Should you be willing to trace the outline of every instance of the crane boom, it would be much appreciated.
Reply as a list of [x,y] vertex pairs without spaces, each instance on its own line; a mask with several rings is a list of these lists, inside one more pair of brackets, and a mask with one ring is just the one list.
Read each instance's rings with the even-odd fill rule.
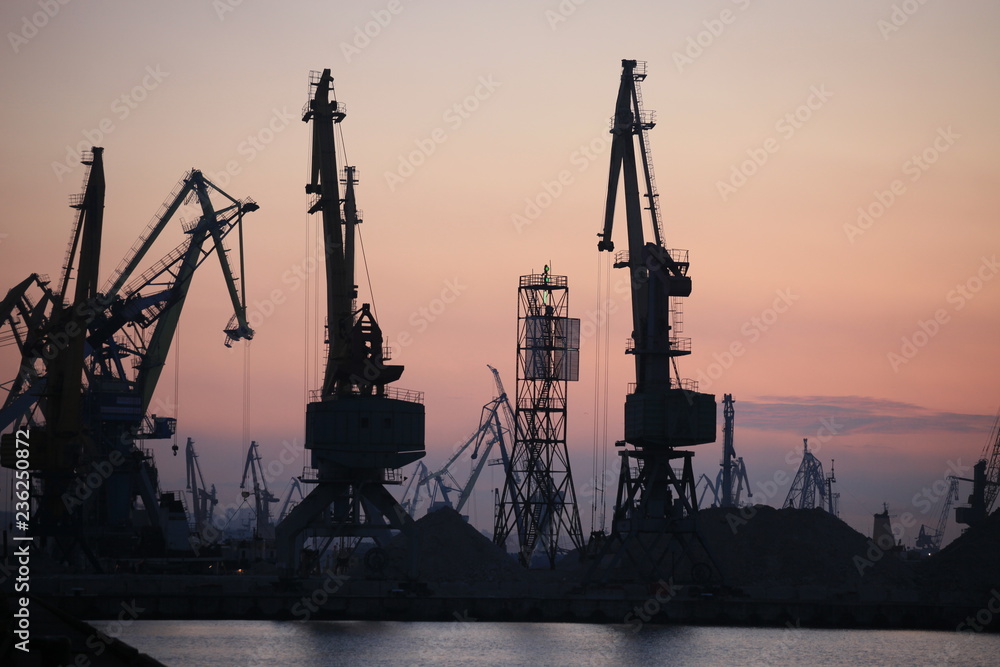
[[984,449],[981,459],[987,461],[985,473],[986,485],[984,491],[984,500],[986,513],[989,514],[993,509],[1000,491],[1000,411],[998,411],[990,437]]

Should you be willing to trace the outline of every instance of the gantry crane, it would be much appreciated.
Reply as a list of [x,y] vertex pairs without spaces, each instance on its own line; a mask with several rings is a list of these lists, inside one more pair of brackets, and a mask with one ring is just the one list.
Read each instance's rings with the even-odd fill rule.
[[[598,250],[612,252],[615,247],[611,238],[620,178],[623,182],[628,251],[616,253],[614,267],[629,270],[633,332],[625,350],[635,359],[635,382],[625,400],[625,438],[620,443],[621,469],[611,535],[606,548],[614,551],[616,564],[625,554],[632,558],[637,575],[655,580],[662,576],[675,576],[675,580],[711,578],[712,569],[696,529],[697,503],[690,451],[682,448],[716,441],[716,407],[714,395],[699,393],[695,382],[680,378],[676,358],[690,353],[690,339],[677,337],[680,330],[680,299],[690,296],[692,287],[687,251],[665,248],[658,199],[646,132],[655,125],[653,114],[643,110],[639,84],[646,76],[645,62],[624,59],[613,120],[610,167],[603,230],[599,235]],[[652,240],[648,242],[642,210],[648,211]]]
[[206,528],[210,526],[213,519],[214,509],[218,502],[214,483],[209,491],[206,486],[194,446],[194,440],[188,437],[185,449],[186,477],[186,490],[190,492],[192,499],[192,507],[195,533],[201,535]]
[[[309,214],[321,213],[325,255],[325,277],[328,350],[323,385],[306,407],[305,448],[311,451],[311,471],[302,480],[316,485],[276,528],[277,561],[290,573],[300,572],[300,553],[306,537],[347,538],[370,537],[384,543],[395,528],[412,538],[412,520],[383,485],[401,482],[400,468],[424,456],[424,409],[421,393],[389,388],[403,373],[403,365],[389,365],[382,333],[368,302],[355,309],[355,233],[359,221],[356,203],[356,171],[352,165],[338,170],[338,149],[334,129],[347,115],[344,106],[335,99],[330,69],[310,75],[310,97],[303,111],[303,121],[312,123],[312,158],[306,192],[312,196]],[[416,558],[416,549],[410,549],[411,558]],[[417,562],[410,560],[411,574]]]
[[[79,211],[59,283],[54,291],[48,279],[34,274],[11,290],[0,306],[0,325],[10,328],[21,358],[16,376],[3,387],[8,390],[0,414],[0,429],[25,424],[36,434],[32,466],[37,500],[32,523],[36,535],[52,536],[60,557],[68,559],[70,550],[80,546],[96,570],[100,568],[92,547],[124,554],[135,542],[134,500],[141,497],[149,522],[163,532],[157,474],[151,453],[140,446],[143,440],[171,437],[175,420],[150,413],[150,406],[195,272],[214,249],[219,257],[235,312],[225,330],[228,341],[251,338],[253,333],[246,320],[242,234],[242,216],[259,208],[252,200],[237,201],[215,186],[196,170],[187,173],[102,289],[96,289],[104,203],[103,150],[96,147],[83,160],[89,166],[84,193],[71,199],[71,206]],[[188,199],[198,203],[202,215],[184,227],[187,239],[140,275],[134,275],[161,232]],[[232,230],[240,230],[239,274],[230,265],[224,239]],[[74,494],[69,488],[95,471],[104,480],[92,494]],[[10,442],[5,437],[0,454],[3,466],[12,466]],[[143,543],[142,552],[154,554],[162,545]],[[68,297],[75,266],[76,282],[72,298]],[[43,293],[36,299],[28,293],[33,286]]]
[[[255,520],[255,537],[260,539],[269,540],[274,538],[274,524],[272,520],[270,506],[280,500],[269,491],[258,447],[256,441],[252,441],[248,447],[243,474],[240,486],[242,496],[245,501],[252,494],[254,498]],[[251,479],[252,485],[252,491],[246,489],[248,475]]]

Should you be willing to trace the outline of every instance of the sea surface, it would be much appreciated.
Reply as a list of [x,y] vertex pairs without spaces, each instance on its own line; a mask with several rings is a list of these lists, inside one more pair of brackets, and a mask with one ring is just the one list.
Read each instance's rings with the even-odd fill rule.
[[99,620],[91,624],[171,667],[357,665],[573,665],[660,665],[767,666],[818,665],[862,667],[890,665],[954,665],[963,667],[1000,665],[1000,635],[931,631],[849,630],[819,630],[795,628],[759,628],[551,623],[486,623],[467,618],[448,622],[329,621],[321,622],[227,621],[134,621],[126,626]]

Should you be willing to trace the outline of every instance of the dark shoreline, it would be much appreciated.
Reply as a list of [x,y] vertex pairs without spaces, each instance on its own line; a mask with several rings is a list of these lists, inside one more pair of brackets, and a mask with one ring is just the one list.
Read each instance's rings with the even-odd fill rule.
[[[988,604],[1000,610],[1000,594],[986,593],[982,600],[927,601],[883,591],[882,599],[857,599],[857,595],[841,595],[836,599],[805,599],[805,590],[792,589],[785,599],[764,599],[694,590],[670,596],[635,585],[616,585],[572,590],[564,582],[547,584],[516,582],[479,587],[474,595],[467,584],[443,582],[408,590],[397,582],[318,578],[283,580],[273,576],[113,575],[58,576],[38,577],[33,583],[34,598],[40,597],[73,617],[100,620],[118,618],[124,606],[138,610],[138,620],[202,620],[206,619],[463,621],[612,623],[640,627],[646,623],[811,628],[870,629],[904,629],[1000,632],[1000,613],[993,613]],[[977,615],[988,619],[984,626],[975,622]]]

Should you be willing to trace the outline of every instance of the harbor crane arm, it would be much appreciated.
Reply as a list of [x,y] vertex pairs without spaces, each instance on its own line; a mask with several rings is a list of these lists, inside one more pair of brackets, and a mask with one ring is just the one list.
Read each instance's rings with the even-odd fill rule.
[[192,191],[193,183],[190,177],[185,176],[161,207],[161,213],[155,216],[134,244],[129,254],[124,257],[111,278],[107,283],[103,291],[108,300],[115,298],[141,262],[169,221]]
[[[48,279],[32,273],[28,278],[9,290],[0,306],[0,327],[10,327],[9,337],[16,344],[20,357],[18,372],[5,388],[7,393],[0,411],[0,431],[4,431],[16,420],[29,413],[43,391],[47,381],[45,375],[39,375],[37,365],[45,361],[41,345],[53,305],[53,294],[48,287]],[[37,303],[33,304],[26,292],[33,284],[43,291]]]
[[[158,316],[158,320],[139,368],[138,383],[142,392],[142,406],[144,411],[148,408],[160,374],[166,362],[167,355],[175,335],[180,315],[191,284],[191,280],[202,258],[202,246],[208,235],[207,231],[199,231],[192,237],[190,246],[177,270],[176,278],[170,290],[162,311]],[[234,299],[234,304],[241,320],[243,329],[232,334],[241,337],[251,338],[253,333],[245,324],[245,305]],[[227,276],[232,293],[232,276]],[[212,224],[216,223],[214,212],[212,212]],[[222,247],[215,247],[218,252],[223,252]]]
[[293,477],[290,482],[278,515],[278,522],[280,523],[285,517],[290,508],[293,495],[296,491],[298,492],[299,500],[300,501],[304,499],[300,484],[297,478]]
[[985,510],[988,515],[992,510],[1000,493],[1000,413],[998,413],[990,439],[984,449],[982,459],[987,461],[985,477],[987,481],[984,491]]
[[[625,219],[629,252],[616,255],[616,267],[629,269],[631,276],[631,292],[637,392],[666,390],[672,388],[672,356],[683,352],[671,344],[669,315],[671,297],[685,297],[691,294],[691,280],[687,275],[686,253],[668,250],[663,247],[657,215],[657,199],[645,131],[653,127],[652,115],[642,111],[638,84],[645,76],[645,65],[633,60],[623,60],[621,79],[612,126],[611,158],[604,226],[598,245],[600,251],[612,251],[614,247],[611,237],[620,174],[624,176]],[[642,175],[652,219],[654,243],[645,241],[643,217],[639,191],[639,166],[636,160],[636,137],[642,158]]]

